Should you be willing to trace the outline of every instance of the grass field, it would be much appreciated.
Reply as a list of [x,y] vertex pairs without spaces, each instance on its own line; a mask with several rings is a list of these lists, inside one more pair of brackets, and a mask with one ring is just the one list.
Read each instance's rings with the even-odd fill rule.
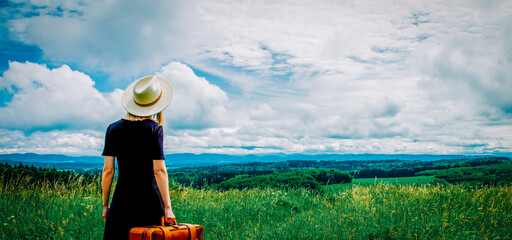
[[415,185],[422,186],[431,183],[436,178],[432,176],[415,176],[417,177],[412,177],[390,178],[363,178],[353,179],[351,183],[345,184],[335,184],[324,186],[323,185],[323,189],[328,192],[334,192],[342,190],[353,187],[355,185],[362,187],[363,186],[369,186],[379,184],[407,185]]
[[[301,189],[263,189],[219,191],[213,190],[198,190],[175,185],[171,187],[171,197],[178,222],[198,223],[205,227],[205,239],[512,239],[512,186],[492,187],[465,187],[454,185],[445,187],[424,184],[429,179],[419,178],[407,179],[374,179],[356,179],[352,184],[328,186],[325,192],[317,192]],[[27,179],[5,182],[0,178],[0,239],[102,239],[103,223],[101,216],[101,197],[98,182],[83,187],[78,183],[80,178],[65,186],[57,184],[34,182]]]
[[436,177],[430,176],[418,176],[414,177],[410,177],[392,178],[367,178],[353,179],[353,181],[351,185],[357,184],[358,185],[369,185],[381,183],[386,184],[413,184],[424,185],[432,182],[435,178]]

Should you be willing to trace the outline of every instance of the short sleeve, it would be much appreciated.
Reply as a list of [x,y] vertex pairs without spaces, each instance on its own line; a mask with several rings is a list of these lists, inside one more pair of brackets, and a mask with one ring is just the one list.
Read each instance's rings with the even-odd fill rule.
[[113,138],[111,130],[112,129],[112,125],[109,125],[109,126],[106,131],[105,138],[104,150],[103,151],[102,156],[117,156],[115,149],[114,143],[112,138]]
[[160,125],[159,125],[154,128],[154,141],[155,139],[153,146],[154,146],[153,150],[151,154],[153,160],[165,160],[164,152],[163,147],[164,135],[163,131],[163,127]]

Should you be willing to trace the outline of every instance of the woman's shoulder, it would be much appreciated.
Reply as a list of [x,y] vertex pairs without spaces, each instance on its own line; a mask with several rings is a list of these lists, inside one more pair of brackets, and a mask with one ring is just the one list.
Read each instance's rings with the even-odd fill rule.
[[111,133],[112,133],[113,130],[117,128],[118,128],[120,120],[117,121],[109,124],[106,130],[107,135]]
[[162,125],[159,124],[153,120],[149,119],[148,119],[141,121],[145,126],[154,130],[160,130],[162,129]]
[[150,119],[138,120],[131,120],[121,119],[117,121],[112,123],[108,126],[107,131],[111,132],[112,131],[124,129],[130,129],[139,128],[152,129],[152,131],[160,131],[162,128],[162,126],[156,122]]
[[109,123],[108,129],[116,128],[117,127],[121,125],[123,125],[121,124],[125,121],[122,119],[120,119],[116,121],[111,123],[110,125]]

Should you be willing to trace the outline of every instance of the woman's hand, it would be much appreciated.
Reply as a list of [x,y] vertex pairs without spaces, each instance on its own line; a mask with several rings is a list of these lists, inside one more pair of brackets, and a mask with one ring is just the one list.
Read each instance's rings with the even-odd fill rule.
[[165,215],[165,223],[171,223],[175,221],[175,216],[172,210],[172,208],[165,208],[164,217]]
[[106,219],[108,215],[110,210],[110,206],[106,206],[106,208],[104,205],[103,209],[103,213],[102,216],[104,220],[105,223],[106,221]]

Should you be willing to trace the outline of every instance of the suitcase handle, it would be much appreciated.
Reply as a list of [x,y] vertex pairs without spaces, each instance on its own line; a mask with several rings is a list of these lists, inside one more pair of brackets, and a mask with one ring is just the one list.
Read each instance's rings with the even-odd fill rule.
[[[197,240],[197,234],[195,226],[196,225],[183,223],[179,225],[185,226],[188,228],[189,234],[191,240]],[[165,226],[165,219],[163,215],[161,218],[161,225],[164,226]],[[174,220],[174,227],[178,227],[178,224],[175,218]],[[165,230],[164,232],[164,238],[165,236]],[[162,227],[161,229],[163,230]]]
[[[165,218],[163,215],[161,218],[161,225],[164,226],[165,226]],[[173,225],[178,225],[176,220],[175,218],[173,222],[175,224]],[[170,226],[172,223],[171,221],[171,223]]]

